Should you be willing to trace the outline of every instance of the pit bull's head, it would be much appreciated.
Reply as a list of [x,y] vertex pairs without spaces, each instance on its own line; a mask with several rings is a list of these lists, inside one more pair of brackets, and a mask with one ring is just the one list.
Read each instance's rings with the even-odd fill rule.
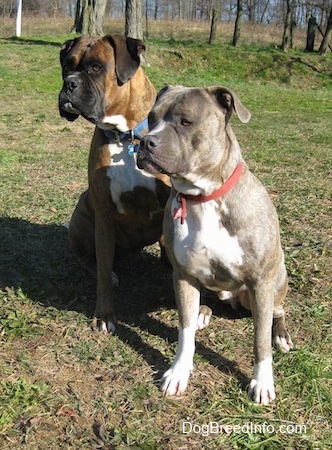
[[220,183],[220,165],[225,161],[230,159],[231,146],[235,144],[234,136],[228,124],[233,109],[244,124],[250,120],[250,114],[233,92],[224,87],[196,88],[187,88],[180,86],[167,86],[160,91],[155,104],[149,115],[149,134],[143,138],[138,155],[138,166],[153,174],[164,173],[171,177],[174,187],[181,192],[187,191],[199,186],[202,175],[210,174],[212,180],[214,176]]

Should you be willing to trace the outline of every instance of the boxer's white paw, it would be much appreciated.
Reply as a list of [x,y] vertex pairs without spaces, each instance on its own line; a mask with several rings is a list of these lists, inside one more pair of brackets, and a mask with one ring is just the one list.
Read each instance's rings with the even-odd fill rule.
[[212,313],[212,310],[208,307],[206,305],[202,305],[200,308],[197,323],[197,330],[201,330],[203,329],[209,324]]
[[287,331],[286,333],[285,331],[285,335],[278,335],[274,336],[273,340],[273,344],[275,348],[285,353],[289,352],[293,347],[293,344],[290,336]]
[[119,285],[119,279],[117,275],[113,270],[112,273],[112,279],[113,285],[114,287],[118,287]]
[[257,403],[261,404],[266,405],[272,402],[276,397],[275,393],[273,377],[272,370],[272,358],[268,358],[255,365],[254,370],[254,376],[250,383],[249,388],[249,395],[251,399]]
[[160,383],[160,388],[165,394],[170,396],[179,395],[183,394],[188,384],[189,377],[193,369],[193,366],[186,366],[174,363],[169,370],[166,371],[163,376]]
[[102,320],[96,315],[92,318],[92,322],[91,327],[93,331],[98,331],[104,334],[114,333],[116,329],[115,320],[114,321],[110,319],[106,320]]
[[107,323],[103,321],[102,320],[99,326],[99,331],[105,334],[111,333],[115,333],[114,332],[116,328],[115,324],[113,322],[109,321]]

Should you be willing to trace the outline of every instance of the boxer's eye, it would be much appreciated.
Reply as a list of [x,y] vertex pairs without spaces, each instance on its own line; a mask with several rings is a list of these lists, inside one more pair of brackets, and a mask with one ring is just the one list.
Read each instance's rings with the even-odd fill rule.
[[97,73],[101,70],[101,66],[96,64],[93,64],[91,67],[93,72],[96,73]]

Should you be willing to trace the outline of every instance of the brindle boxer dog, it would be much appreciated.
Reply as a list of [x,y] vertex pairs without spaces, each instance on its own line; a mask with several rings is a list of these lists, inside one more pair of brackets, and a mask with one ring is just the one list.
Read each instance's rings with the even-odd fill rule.
[[272,367],[271,339],[281,351],[288,352],[292,347],[292,342],[285,326],[285,313],[282,305],[287,291],[287,276],[280,239],[277,214],[266,190],[248,168],[242,157],[240,146],[229,124],[230,116],[234,110],[242,122],[249,122],[250,114],[233,92],[223,87],[201,88],[167,87],[160,92],[149,117],[150,131],[142,140],[138,156],[138,166],[153,174],[162,173],[171,176],[172,190],[164,213],[164,233],[166,250],[172,264],[175,293],[179,312],[179,334],[177,354],[171,367],[162,377],[161,388],[168,395],[182,394],[186,387],[192,370],[196,328],[203,328],[209,321],[212,312],[206,307],[200,307],[200,286],[219,293],[221,299],[238,300],[251,309],[254,323],[254,374],[249,387],[249,393],[256,403],[266,404],[274,400],[275,394]]
[[146,50],[143,41],[116,35],[99,38],[82,37],[65,42],[59,55],[62,68],[63,86],[59,96],[59,108],[61,116],[70,121],[77,119],[79,115],[96,125],[90,151],[88,166],[88,175],[89,187],[81,196],[71,219],[69,227],[69,240],[80,261],[97,279],[97,301],[92,326],[104,332],[114,331],[116,322],[113,294],[112,272],[115,251],[122,253],[125,249],[138,250],[159,240],[161,236],[163,211],[170,189],[161,181],[150,175],[139,170],[136,165],[136,155],[137,145],[143,134],[147,132],[148,126],[146,118],[155,100],[155,89],[140,66],[140,55]]

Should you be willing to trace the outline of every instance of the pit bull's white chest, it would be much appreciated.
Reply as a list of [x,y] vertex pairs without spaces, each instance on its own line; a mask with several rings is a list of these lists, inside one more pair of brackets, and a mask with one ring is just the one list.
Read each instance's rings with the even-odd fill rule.
[[130,155],[128,152],[128,148],[129,142],[122,143],[109,143],[110,159],[110,165],[107,171],[107,175],[110,181],[110,190],[113,202],[116,204],[117,208],[120,213],[125,213],[125,212],[121,203],[121,194],[129,191],[133,191],[135,187],[144,187],[153,191],[155,191],[155,179],[153,176],[146,173],[137,168],[136,161],[136,154]]
[[[175,257],[178,262],[187,273],[199,280],[202,285],[212,290],[228,290],[235,289],[239,281],[239,270],[243,263],[243,251],[236,236],[231,236],[222,224],[220,212],[217,208],[217,203],[213,201],[200,204],[194,204],[188,201],[187,204],[187,216],[183,223],[178,219],[174,219],[174,251]],[[172,212],[179,207],[178,201],[173,198],[172,205]],[[227,210],[222,213],[227,215]],[[229,278],[226,282],[225,278]]]

